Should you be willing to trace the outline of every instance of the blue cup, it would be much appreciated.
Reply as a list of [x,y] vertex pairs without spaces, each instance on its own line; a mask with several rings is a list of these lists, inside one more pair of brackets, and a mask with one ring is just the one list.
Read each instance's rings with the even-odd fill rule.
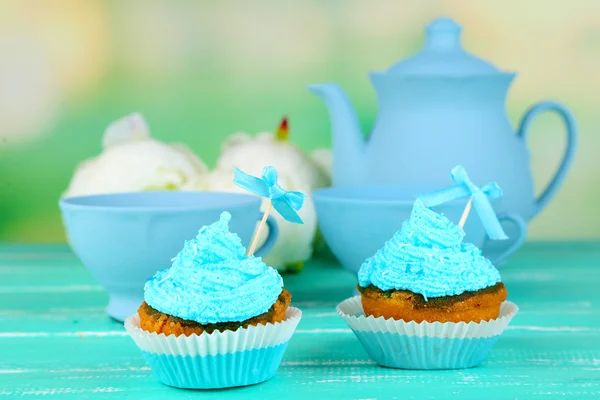
[[[345,268],[356,273],[364,261],[373,255],[400,229],[403,221],[409,218],[416,196],[433,190],[433,188],[414,186],[357,186],[353,187],[333,187],[316,190],[312,195],[317,213],[320,230],[331,251]],[[517,215],[505,214],[497,215],[501,222],[509,224],[506,230],[512,239],[503,242],[503,247],[494,246],[494,253],[486,252],[486,231],[473,209],[464,227],[466,235],[464,241],[472,243],[483,250],[485,255],[495,264],[499,264],[520,247],[526,239],[527,227],[523,219]],[[466,199],[449,202],[434,208],[446,216],[452,221],[458,222],[467,203]]]
[[[144,284],[156,272],[170,267],[172,258],[183,248],[184,241],[194,238],[201,227],[218,221],[221,212],[225,210],[231,213],[230,230],[238,234],[246,247],[249,243],[257,223],[263,215],[260,211],[261,199],[256,196],[236,193],[204,192],[174,192],[147,192],[81,196],[62,199],[59,203],[70,244],[73,250],[95,278],[109,292],[109,302],[106,310],[109,316],[121,321],[135,312],[142,302]],[[267,220],[269,235],[263,246],[254,253],[258,256],[264,256],[274,244],[278,235],[277,222],[270,216]]]

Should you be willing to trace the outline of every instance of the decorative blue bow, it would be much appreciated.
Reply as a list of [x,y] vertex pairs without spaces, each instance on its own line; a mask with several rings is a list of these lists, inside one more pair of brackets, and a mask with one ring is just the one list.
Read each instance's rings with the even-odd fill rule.
[[303,205],[305,198],[303,193],[295,191],[286,191],[276,183],[278,176],[275,168],[269,165],[263,169],[262,179],[245,173],[236,167],[234,167],[234,183],[242,188],[251,192],[261,197],[269,198],[273,206],[285,220],[295,223],[304,224],[297,212]]
[[502,197],[502,190],[496,182],[491,182],[480,188],[473,184],[469,178],[464,167],[458,165],[452,169],[451,174],[452,179],[458,184],[444,189],[417,196],[427,207],[432,207],[453,200],[464,197],[471,197],[474,206],[490,239],[499,240],[509,239],[503,230],[488,197],[493,199]]

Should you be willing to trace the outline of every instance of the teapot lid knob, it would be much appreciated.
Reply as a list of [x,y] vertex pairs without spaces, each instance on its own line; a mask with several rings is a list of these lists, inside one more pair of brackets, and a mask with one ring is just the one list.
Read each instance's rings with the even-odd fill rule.
[[408,75],[457,76],[465,76],[485,74],[495,74],[500,73],[494,65],[475,56],[465,51],[461,45],[460,38],[462,29],[460,25],[450,18],[446,17],[434,19],[426,28],[426,44],[420,52],[391,66],[385,73],[396,75]]
[[450,18],[443,17],[435,20],[426,27],[426,47],[437,50],[456,50],[461,48],[460,35],[463,28]]

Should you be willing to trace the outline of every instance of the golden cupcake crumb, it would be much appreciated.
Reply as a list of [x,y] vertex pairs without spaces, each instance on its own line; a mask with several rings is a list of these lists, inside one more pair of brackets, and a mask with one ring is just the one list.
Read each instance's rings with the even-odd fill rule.
[[267,312],[252,318],[239,322],[228,322],[204,325],[196,322],[182,319],[161,312],[153,308],[144,301],[138,310],[138,314],[140,318],[140,325],[143,330],[160,334],[180,336],[181,335],[189,336],[193,334],[200,334],[204,332],[211,333],[217,330],[222,332],[226,330],[230,330],[235,331],[241,327],[246,328],[253,325],[281,322],[285,319],[286,311],[290,304],[291,300],[291,294],[285,289],[283,289],[277,300]]
[[384,291],[372,285],[365,288],[358,286],[364,311],[367,316],[390,318],[395,320],[414,321],[418,323],[425,321],[430,322],[480,322],[498,318],[502,302],[506,300],[507,292],[503,283],[500,282],[493,286],[472,292],[465,292],[459,295],[430,298],[426,302],[422,295],[405,290],[394,290]]

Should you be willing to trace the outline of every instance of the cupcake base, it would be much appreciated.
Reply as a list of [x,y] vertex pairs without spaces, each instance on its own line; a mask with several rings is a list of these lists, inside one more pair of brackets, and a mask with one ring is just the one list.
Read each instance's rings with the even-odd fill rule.
[[214,389],[250,385],[266,381],[274,376],[280,364],[288,343],[301,317],[301,310],[289,306],[284,321],[257,325],[230,331],[185,335],[167,335],[143,330],[140,325],[140,320],[137,314],[126,319],[125,328],[140,349],[156,377],[164,384],[178,388],[193,389]]
[[200,335],[205,332],[210,334],[216,331],[223,332],[229,330],[233,331],[239,328],[246,328],[253,325],[281,322],[286,316],[286,311],[290,304],[291,300],[291,295],[284,287],[277,300],[270,308],[267,312],[252,318],[238,322],[231,322],[208,324],[204,325],[196,322],[182,319],[161,312],[153,308],[144,301],[137,311],[140,318],[141,328],[149,332],[162,333],[166,335],[184,335],[188,336],[194,334]]
[[456,369],[474,367],[483,362],[505,328],[519,309],[514,303],[506,301],[502,304],[499,317],[489,321],[460,323],[421,322],[386,319],[382,317],[365,316],[360,297],[356,296],[345,301],[338,305],[337,312],[351,328],[371,358],[381,366],[405,369]]
[[465,292],[459,295],[431,298],[427,300],[420,294],[405,290],[396,290],[384,291],[372,285],[365,288],[357,287],[360,292],[363,309],[367,316],[390,318],[400,320],[421,322],[425,321],[432,322],[473,322],[488,321],[498,317],[501,304],[507,299],[507,292],[503,283],[499,282],[496,285],[472,292]]

